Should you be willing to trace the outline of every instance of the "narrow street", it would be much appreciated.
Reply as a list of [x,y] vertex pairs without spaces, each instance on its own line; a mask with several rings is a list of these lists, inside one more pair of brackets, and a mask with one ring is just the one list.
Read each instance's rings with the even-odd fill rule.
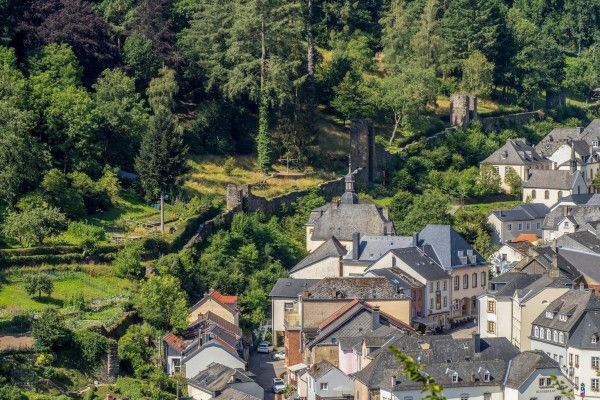
[[271,386],[273,377],[280,377],[285,371],[284,361],[274,361],[271,359],[272,353],[268,354],[253,352],[250,355],[249,365],[250,371],[256,375],[256,382],[265,389],[265,400],[274,400],[274,395]]

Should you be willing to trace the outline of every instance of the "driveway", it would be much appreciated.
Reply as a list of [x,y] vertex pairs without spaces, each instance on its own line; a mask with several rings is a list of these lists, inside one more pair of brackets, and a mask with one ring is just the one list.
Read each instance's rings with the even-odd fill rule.
[[272,353],[268,354],[253,352],[250,354],[249,367],[251,372],[256,375],[256,382],[265,389],[265,400],[272,400],[275,398],[271,388],[272,382],[272,378],[281,376],[285,371],[285,365],[283,360],[278,361],[274,361],[271,359]]

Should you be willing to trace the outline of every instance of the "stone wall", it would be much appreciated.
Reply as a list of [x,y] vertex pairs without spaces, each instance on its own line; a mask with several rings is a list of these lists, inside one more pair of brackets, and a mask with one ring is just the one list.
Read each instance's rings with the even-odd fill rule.
[[398,160],[397,156],[391,154],[381,145],[375,142],[375,137],[373,125],[371,121],[367,119],[355,119],[351,121],[351,161],[354,168],[362,168],[365,172],[356,181],[367,184],[375,182],[388,183],[392,172],[396,168]]
[[450,97],[450,124],[454,127],[463,127],[468,126],[471,121],[478,119],[477,110],[477,96],[473,94],[452,94]]
[[535,110],[537,111],[519,113],[499,116],[493,117],[489,117],[481,118],[480,120],[485,130],[492,131],[496,131],[512,127],[516,125],[523,125],[529,122],[531,119],[535,119],[539,120],[544,118],[545,114],[542,110]]

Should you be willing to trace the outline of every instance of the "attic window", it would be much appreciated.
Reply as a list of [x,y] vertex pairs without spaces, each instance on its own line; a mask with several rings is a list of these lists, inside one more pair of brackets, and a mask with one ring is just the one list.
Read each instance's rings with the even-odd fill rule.
[[487,369],[484,374],[484,381],[486,382],[490,382],[491,378],[491,375],[489,371]]
[[599,335],[595,334],[593,335],[592,335],[591,339],[591,343],[595,344],[596,343],[598,342],[598,336]]
[[549,311],[546,311],[545,316],[548,319],[553,319],[554,315],[553,312]]
[[459,380],[458,373],[456,372],[455,371],[452,375],[452,381],[453,383],[457,383]]
[[568,320],[568,316],[564,314],[560,314],[559,316],[559,320],[563,322],[566,322]]

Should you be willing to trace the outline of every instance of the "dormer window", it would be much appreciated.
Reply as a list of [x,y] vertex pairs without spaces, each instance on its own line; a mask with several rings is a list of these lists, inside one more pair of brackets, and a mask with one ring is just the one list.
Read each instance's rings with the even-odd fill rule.
[[549,311],[546,311],[545,316],[548,319],[553,319],[554,315],[553,312]]
[[534,337],[538,338],[539,336],[539,328],[536,326],[534,326]]
[[566,322],[568,320],[568,316],[564,314],[560,314],[559,316],[559,320],[563,322]]
[[490,382],[491,378],[491,375],[489,371],[487,369],[484,374],[484,382]]
[[452,381],[453,383],[457,383],[459,381],[459,377],[457,372],[454,372],[452,375]]
[[592,146],[594,147],[598,147],[599,143],[596,139],[595,141],[592,141]]
[[599,335],[596,334],[592,335],[591,339],[591,343],[596,344],[598,341],[598,336]]

